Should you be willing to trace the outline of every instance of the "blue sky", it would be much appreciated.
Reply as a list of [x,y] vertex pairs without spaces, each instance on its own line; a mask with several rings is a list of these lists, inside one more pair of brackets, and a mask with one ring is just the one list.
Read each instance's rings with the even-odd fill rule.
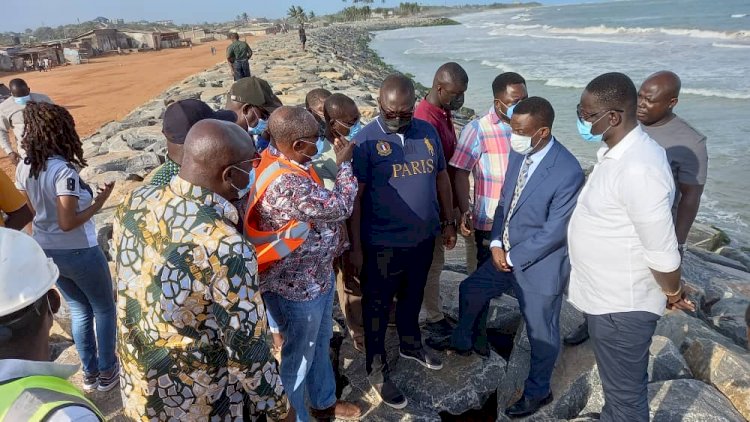
[[[337,11],[347,5],[351,5],[351,0],[346,3],[339,0],[219,0],[212,2],[208,0],[2,0],[2,10],[11,12],[0,21],[0,32],[11,31],[22,31],[26,28],[35,28],[43,25],[55,27],[62,24],[73,23],[78,19],[82,21],[90,20],[100,15],[109,18],[120,18],[130,21],[145,19],[151,21],[169,19],[178,23],[217,22],[230,20],[242,12],[246,12],[251,16],[263,16],[271,18],[282,17],[291,4],[302,6],[306,10],[312,10],[317,14],[325,14]],[[420,0],[421,4],[443,5],[492,3],[499,0]],[[375,0],[374,6],[396,6],[401,0],[386,0],[384,4],[379,0]],[[552,4],[581,2],[576,0],[541,0],[545,3]],[[502,0],[508,3],[512,0]]]

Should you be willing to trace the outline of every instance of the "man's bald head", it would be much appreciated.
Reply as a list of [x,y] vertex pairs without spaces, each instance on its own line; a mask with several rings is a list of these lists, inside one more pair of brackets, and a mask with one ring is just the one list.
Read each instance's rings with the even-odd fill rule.
[[638,103],[637,116],[639,121],[646,126],[659,125],[666,123],[674,117],[673,110],[678,102],[678,98],[681,87],[681,82],[679,76],[670,71],[659,71],[649,76],[643,83],[638,92]]
[[429,103],[439,107],[447,111],[454,111],[459,109],[463,106],[464,100],[464,94],[468,87],[468,76],[464,69],[457,63],[453,62],[448,62],[439,67],[434,76],[432,88],[426,99]]
[[277,146],[286,145],[290,145],[295,141],[301,138],[315,136],[317,135],[319,128],[317,122],[311,113],[302,107],[282,106],[273,112],[270,117],[268,123],[269,131],[275,141]]
[[334,119],[342,119],[353,114],[357,116],[359,115],[358,109],[356,103],[349,97],[341,93],[337,93],[332,95],[325,101],[324,106],[325,115],[327,120]]
[[232,185],[238,186],[239,177],[233,177],[231,169],[233,165],[249,161],[255,156],[256,152],[253,142],[248,133],[234,123],[211,119],[205,119],[195,124],[188,133],[185,140],[183,158],[179,176],[187,181],[210,190],[229,200],[236,199],[237,190]]
[[439,84],[457,84],[468,85],[469,78],[465,70],[456,62],[449,62],[440,66],[436,72],[433,81],[433,87],[435,87]]
[[411,79],[400,73],[394,73],[385,78],[381,85],[379,97],[381,107],[388,111],[406,111],[402,109],[413,109],[413,106],[416,101],[416,96],[414,83]]
[[652,74],[645,80],[642,86],[649,84],[655,84],[660,86],[664,89],[666,94],[677,99],[681,89],[681,80],[677,74],[673,72],[664,70]]

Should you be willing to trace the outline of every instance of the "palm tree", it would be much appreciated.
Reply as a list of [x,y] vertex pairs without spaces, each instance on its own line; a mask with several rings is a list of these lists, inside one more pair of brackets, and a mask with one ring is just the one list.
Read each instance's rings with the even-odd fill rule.
[[250,21],[249,20],[249,16],[248,13],[244,12],[243,12],[240,17],[246,22]]
[[291,19],[295,20],[299,23],[303,23],[307,20],[307,16],[304,10],[301,6],[296,6],[292,5],[287,12],[287,14]]

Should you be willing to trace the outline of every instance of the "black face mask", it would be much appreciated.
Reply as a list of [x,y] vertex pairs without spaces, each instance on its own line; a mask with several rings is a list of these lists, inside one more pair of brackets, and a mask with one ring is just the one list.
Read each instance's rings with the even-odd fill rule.
[[413,118],[405,118],[387,119],[383,116],[383,121],[387,129],[391,132],[398,132],[410,124]]
[[460,95],[455,97],[449,102],[448,106],[448,110],[454,111],[458,110],[463,106],[464,102],[464,95]]

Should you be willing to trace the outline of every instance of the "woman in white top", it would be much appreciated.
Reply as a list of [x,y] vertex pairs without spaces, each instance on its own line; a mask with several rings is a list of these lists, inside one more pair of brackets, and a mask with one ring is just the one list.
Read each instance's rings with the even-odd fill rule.
[[46,103],[29,102],[23,112],[26,125],[21,145],[28,155],[16,170],[16,182],[19,189],[26,192],[35,215],[32,225],[33,237],[59,268],[60,274],[57,285],[71,310],[73,338],[82,362],[84,373],[84,390],[108,391],[119,383],[119,366],[115,354],[116,331],[115,320],[116,315],[111,277],[106,259],[97,242],[95,225],[92,217],[100,210],[111,193],[114,184],[106,185],[95,198],[92,190],[79,176],[77,169],[85,166],[81,142],[75,130],[75,123],[69,112],[63,107]]

